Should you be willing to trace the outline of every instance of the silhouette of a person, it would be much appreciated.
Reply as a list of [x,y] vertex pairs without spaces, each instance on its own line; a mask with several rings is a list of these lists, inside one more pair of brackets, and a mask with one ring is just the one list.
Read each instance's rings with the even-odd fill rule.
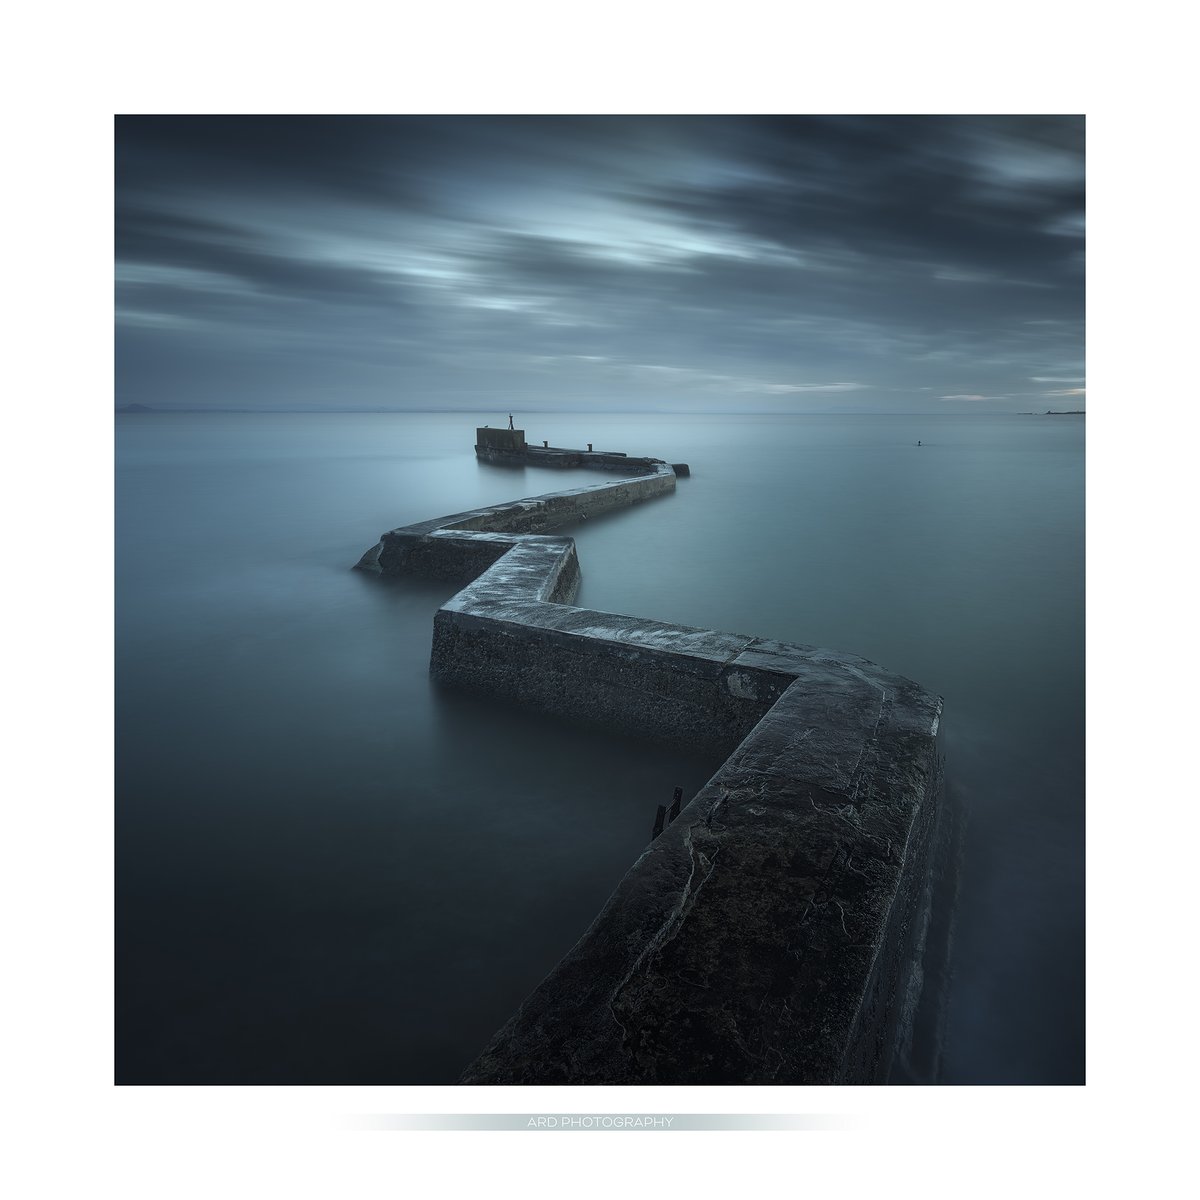
[[511,431],[514,429],[513,416],[511,413],[508,415],[509,423],[508,427]]

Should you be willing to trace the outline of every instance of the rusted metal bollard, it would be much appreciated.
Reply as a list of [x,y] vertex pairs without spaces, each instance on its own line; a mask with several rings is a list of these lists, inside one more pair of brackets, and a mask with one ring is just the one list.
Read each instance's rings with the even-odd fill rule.
[[668,823],[673,822],[679,815],[681,809],[682,791],[682,787],[675,787],[674,790],[672,803],[668,815]]
[[669,811],[664,805],[658,805],[651,841],[655,839],[663,832],[665,825],[674,821],[679,815],[681,810],[683,789],[679,787],[674,787],[673,796]]

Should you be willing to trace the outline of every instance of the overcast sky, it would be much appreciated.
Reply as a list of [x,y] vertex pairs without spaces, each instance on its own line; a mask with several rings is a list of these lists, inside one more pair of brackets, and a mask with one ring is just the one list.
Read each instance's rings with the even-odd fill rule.
[[1022,411],[1083,407],[1084,131],[1082,118],[301,118],[128,117],[116,124],[117,403],[169,408],[650,409],[688,411]]

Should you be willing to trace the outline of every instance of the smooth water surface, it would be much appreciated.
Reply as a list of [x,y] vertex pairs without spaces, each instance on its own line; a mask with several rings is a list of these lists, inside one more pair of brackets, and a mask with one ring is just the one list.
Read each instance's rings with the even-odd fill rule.
[[[598,479],[594,473],[502,469],[475,462],[473,428],[500,415],[147,414],[117,417],[118,1079],[132,1082],[450,1083],[578,936],[646,843],[655,810],[679,783],[690,797],[720,762],[612,737],[433,690],[426,675],[433,613],[453,589],[419,582],[385,583],[349,569],[384,528]],[[576,528],[586,606],[848,650],[910,676],[944,696],[948,786],[967,814],[945,1051],[948,1082],[1082,1082],[1083,1065],[1083,420],[1051,417],[684,417],[568,414],[527,418],[528,439],[649,454],[692,464],[675,495]]]

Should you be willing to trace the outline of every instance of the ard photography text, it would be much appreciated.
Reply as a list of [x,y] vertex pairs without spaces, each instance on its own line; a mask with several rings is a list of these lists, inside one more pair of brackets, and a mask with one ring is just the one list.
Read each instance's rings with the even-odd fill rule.
[[589,1129],[600,1128],[623,1129],[670,1129],[674,1116],[656,1115],[608,1115],[531,1115],[527,1122],[527,1128],[551,1129]]

